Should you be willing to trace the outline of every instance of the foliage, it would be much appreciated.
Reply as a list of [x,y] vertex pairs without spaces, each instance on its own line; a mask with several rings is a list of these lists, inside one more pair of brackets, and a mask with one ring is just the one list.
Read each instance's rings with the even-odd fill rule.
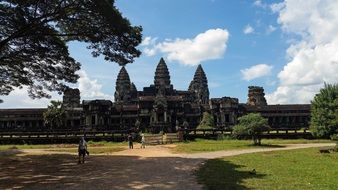
[[209,113],[208,112],[204,112],[203,115],[202,120],[198,126],[197,125],[197,129],[213,129],[215,127],[214,120],[213,116]]
[[103,56],[105,60],[116,62],[122,65],[133,62],[134,58],[139,56],[141,52],[136,47],[141,41],[141,34],[142,28],[139,26],[132,26],[128,20],[122,16],[114,4],[114,0],[48,0],[44,1],[34,0],[1,0],[0,5],[0,95],[7,95],[17,87],[22,88],[24,85],[28,87],[29,96],[33,98],[50,97],[47,91],[56,91],[60,93],[65,89],[67,83],[75,83],[79,77],[75,72],[80,69],[80,63],[76,62],[69,54],[68,48],[66,43],[72,41],[84,42],[88,44],[87,48],[91,50],[94,57]]
[[335,149],[338,153],[338,134],[335,134],[331,136],[331,138],[334,142],[335,141],[336,144]]
[[337,141],[338,143],[338,134],[335,134],[331,136],[331,138],[333,141]]
[[53,101],[53,99],[50,103],[50,104],[47,109],[43,114],[44,120],[47,125],[60,127],[61,126],[64,124],[65,112],[65,111],[62,106],[62,102],[58,101]]
[[316,95],[311,103],[311,125],[310,127],[311,131],[315,137],[324,138],[328,138],[332,135],[338,133],[338,84],[325,84],[324,88],[320,90],[319,94]]
[[261,134],[265,131],[269,130],[268,123],[267,119],[262,117],[260,114],[256,113],[251,113],[238,118],[239,122],[239,124],[235,126],[234,125],[233,132],[234,136],[238,138],[242,136],[249,136],[252,138],[254,145],[261,145]]
[[[283,151],[277,151],[261,153],[248,154],[209,160],[197,171],[197,180],[208,189],[286,189],[338,189],[338,183],[336,182],[338,177],[337,169],[338,165],[338,154],[321,154],[318,152],[318,148],[312,148],[308,149],[304,149]],[[249,174],[254,169],[256,170],[256,174]]]

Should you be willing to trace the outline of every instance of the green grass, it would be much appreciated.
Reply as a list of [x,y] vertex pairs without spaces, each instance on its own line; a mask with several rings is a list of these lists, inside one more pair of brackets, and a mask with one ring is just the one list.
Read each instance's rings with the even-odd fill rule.
[[[105,141],[95,142],[89,141],[88,144],[88,150],[90,153],[91,154],[103,154],[116,152],[121,151],[127,149],[127,143],[123,142],[121,143],[113,142],[109,142]],[[78,152],[77,146],[77,144],[75,148],[61,148],[51,149],[51,151],[65,152],[76,153]]]
[[[308,149],[269,152],[263,153],[247,154],[219,159],[208,160],[199,170],[196,174],[199,182],[205,185],[207,189],[285,189],[289,190],[298,189],[338,189],[338,185],[337,181],[338,177],[338,153],[322,154],[319,153],[318,148],[312,148]],[[257,173],[255,174],[249,174],[254,168]]]
[[[36,145],[29,145],[26,144],[22,145],[0,145],[0,152],[1,150],[16,149],[44,149],[56,147],[58,145],[40,145],[42,144]],[[67,146],[71,146],[69,145],[67,144]],[[72,146],[76,146],[75,144]]]
[[[238,149],[257,148],[257,146],[253,146],[251,140],[214,140],[196,139],[195,141],[191,141],[187,142],[179,143],[177,145],[173,150],[174,152],[179,153],[188,153],[207,152],[212,151],[229,150]],[[296,139],[292,140],[274,139],[263,139],[262,142],[263,147],[277,147],[276,145],[288,144],[292,144],[315,143],[325,143],[332,142],[334,141],[326,140],[316,140]]]
[[177,146],[173,148],[173,151],[179,153],[189,153],[206,152],[213,151],[226,150],[239,149],[248,148],[251,143],[250,141],[238,140],[218,140],[220,141],[212,140],[196,139],[195,141],[191,141],[179,143],[177,143]]
[[[37,144],[39,145],[0,145],[0,151],[2,151],[12,149],[46,149],[51,151],[75,153],[79,150],[77,149],[78,145],[76,144],[59,144],[41,145]],[[101,141],[97,142],[89,141],[88,144],[88,148],[90,152],[90,153],[95,154],[110,153],[119,151],[123,150],[127,148],[127,143],[125,142],[120,143],[114,142]]]
[[[90,153],[91,154],[107,154],[124,150],[126,149],[126,147],[122,147],[118,146],[114,147],[115,146],[104,146],[102,147],[89,147],[88,150]],[[78,149],[76,148],[61,148],[57,149],[50,149],[51,151],[62,152],[77,153],[78,151]]]

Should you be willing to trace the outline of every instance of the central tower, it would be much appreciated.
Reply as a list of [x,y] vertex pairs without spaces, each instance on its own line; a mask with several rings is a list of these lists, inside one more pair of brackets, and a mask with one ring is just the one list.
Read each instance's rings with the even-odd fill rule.
[[154,83],[156,88],[159,89],[161,87],[170,88],[171,83],[170,80],[170,76],[168,68],[163,58],[161,58],[158,64],[155,72]]

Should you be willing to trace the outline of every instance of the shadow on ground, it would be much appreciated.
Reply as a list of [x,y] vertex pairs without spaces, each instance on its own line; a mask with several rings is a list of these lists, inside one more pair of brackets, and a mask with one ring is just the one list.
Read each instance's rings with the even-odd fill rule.
[[0,151],[0,155],[1,157],[14,156],[18,154],[24,153],[21,151],[23,150],[15,149],[9,149],[7,150],[2,150]]
[[252,172],[252,170],[244,171],[240,171],[240,168],[245,167],[245,166],[233,164],[231,162],[220,159],[214,159],[206,162],[200,169],[197,173],[198,182],[205,184],[207,189],[218,190],[244,190],[248,188],[243,185],[244,180],[252,178],[263,178],[266,174]]
[[193,172],[203,160],[200,159],[192,159],[173,157],[164,157],[144,158],[133,156],[90,156],[85,164],[77,164],[77,157],[72,155],[62,154],[52,154],[52,155],[0,156],[0,189],[35,189],[33,190],[43,189],[131,189],[201,189],[201,187],[196,181]]

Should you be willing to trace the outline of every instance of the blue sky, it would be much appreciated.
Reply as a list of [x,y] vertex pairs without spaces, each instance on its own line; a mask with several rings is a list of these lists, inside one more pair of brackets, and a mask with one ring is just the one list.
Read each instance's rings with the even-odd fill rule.
[[[248,86],[253,85],[263,86],[267,95],[268,103],[272,104],[281,103],[308,103],[324,82],[335,83],[338,79],[335,74],[338,69],[336,62],[338,57],[337,53],[328,53],[328,48],[333,49],[337,48],[338,28],[330,26],[338,23],[335,9],[329,8],[338,6],[335,0],[310,0],[306,2],[299,0],[136,0],[117,0],[116,5],[123,15],[129,19],[132,25],[142,25],[144,43],[138,47],[143,53],[135,62],[126,66],[131,79],[139,90],[153,83],[154,71],[161,56],[166,60],[174,87],[179,90],[186,90],[193,77],[197,64],[202,64],[208,79],[211,98],[227,96],[239,98],[240,102],[246,102]],[[84,43],[70,42],[69,47],[71,55],[82,64],[80,81],[74,87],[80,87],[83,99],[113,99],[116,77],[120,68],[117,64],[104,61],[103,57],[93,58]],[[18,97],[25,96],[25,92],[16,92],[8,97],[4,98],[5,102],[2,106],[7,107],[44,107],[49,100],[30,100],[25,98],[20,102],[12,101]],[[52,99],[60,99],[60,96],[54,95]],[[327,33],[330,37],[323,37],[322,33]],[[297,11],[301,5],[303,10]],[[322,11],[326,14],[318,14]]]

